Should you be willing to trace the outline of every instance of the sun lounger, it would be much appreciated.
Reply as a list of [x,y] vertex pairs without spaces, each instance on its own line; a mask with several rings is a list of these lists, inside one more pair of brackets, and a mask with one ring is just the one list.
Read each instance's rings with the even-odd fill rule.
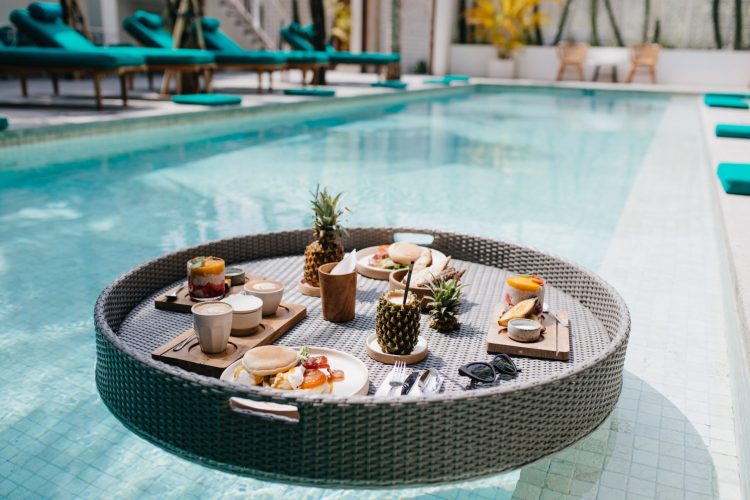
[[[330,44],[326,49],[325,53],[328,57],[332,66],[340,64],[352,64],[364,66],[369,65],[387,68],[392,65],[400,63],[400,55],[396,53],[381,53],[367,52],[355,53],[335,50]],[[288,27],[282,28],[280,32],[283,39],[295,50],[308,51],[315,51],[313,43],[313,26],[303,27],[296,23],[291,23]]]
[[746,109],[750,108],[747,101],[743,97],[736,95],[706,94],[704,97],[704,102],[706,106],[713,107],[733,108],[740,109]]
[[201,27],[207,48],[213,52],[219,66],[224,69],[250,70],[259,72],[258,88],[261,92],[262,76],[264,72],[269,72],[269,90],[272,86],[271,72],[287,68],[298,69],[303,72],[303,82],[305,82],[307,70],[313,72],[313,83],[315,83],[316,69],[329,64],[328,55],[319,52],[293,51],[250,51],[242,48],[221,30],[219,19],[204,17],[201,21]]
[[[135,47],[98,47],[62,21],[62,10],[59,4],[44,2],[34,2],[26,9],[16,9],[11,14],[11,20],[18,30],[42,47],[52,47],[76,51],[100,51],[117,56],[132,55],[144,58],[149,71],[192,72],[203,72],[206,78],[206,91],[210,90],[211,72],[214,66],[213,55],[205,51],[186,49],[159,49]],[[177,78],[179,92],[179,78]]]
[[750,139],[750,125],[724,124],[717,124],[716,126],[715,133],[717,137]]
[[102,109],[101,81],[104,76],[115,75],[120,78],[122,105],[127,106],[127,76],[137,71],[145,71],[145,61],[143,57],[135,54],[118,53],[109,53],[96,50],[84,50],[76,51],[64,49],[31,47],[5,47],[0,44],[0,72],[16,75],[20,77],[22,96],[28,97],[27,77],[31,74],[48,74],[52,75],[53,90],[55,95],[59,95],[59,74],[77,73],[91,76],[94,82],[96,103],[98,109]]
[[750,195],[750,164],[728,163],[722,163],[718,165],[717,174],[726,193],[731,194],[746,195]]

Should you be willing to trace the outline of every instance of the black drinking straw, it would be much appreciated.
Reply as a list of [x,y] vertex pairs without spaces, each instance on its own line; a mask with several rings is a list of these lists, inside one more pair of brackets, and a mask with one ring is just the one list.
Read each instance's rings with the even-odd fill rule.
[[404,298],[403,302],[403,306],[406,306],[410,283],[414,262],[410,262],[410,263],[407,274],[407,278],[405,288]]

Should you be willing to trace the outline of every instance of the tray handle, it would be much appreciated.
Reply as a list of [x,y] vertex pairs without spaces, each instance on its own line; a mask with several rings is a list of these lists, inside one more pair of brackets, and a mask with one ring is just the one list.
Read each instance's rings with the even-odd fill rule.
[[243,416],[252,417],[291,424],[297,424],[300,420],[300,415],[297,407],[293,405],[251,400],[246,398],[230,397],[228,403],[229,410],[234,413]]
[[428,246],[432,245],[435,239],[434,235],[428,233],[412,232],[397,232],[393,234],[393,242],[408,242],[424,246]]

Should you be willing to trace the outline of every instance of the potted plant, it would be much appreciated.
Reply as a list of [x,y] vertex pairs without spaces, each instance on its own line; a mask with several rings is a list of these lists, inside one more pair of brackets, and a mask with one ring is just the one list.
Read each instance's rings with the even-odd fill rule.
[[489,61],[488,76],[498,78],[513,78],[515,74],[515,62],[513,58],[515,52],[525,45],[531,33],[535,31],[546,19],[538,9],[543,0],[475,0],[472,7],[465,12],[467,24],[473,27],[476,38],[482,42],[492,44],[497,50],[497,59]]

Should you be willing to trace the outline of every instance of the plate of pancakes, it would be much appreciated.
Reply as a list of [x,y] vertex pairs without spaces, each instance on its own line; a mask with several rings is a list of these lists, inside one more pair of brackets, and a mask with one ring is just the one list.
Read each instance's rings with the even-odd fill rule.
[[[287,392],[297,394],[330,394],[343,396],[366,395],[369,388],[369,374],[366,366],[357,358],[345,352],[333,349],[320,347],[290,347],[275,345],[268,345],[254,348],[246,352],[244,356],[225,369],[220,378],[223,381],[245,385],[277,389],[281,392]],[[301,355],[305,350],[308,357],[304,363]]]
[[407,242],[398,242],[392,244],[369,247],[358,251],[356,255],[356,269],[358,273],[366,277],[377,280],[388,280],[391,273],[395,270],[408,268],[410,263],[414,261],[414,272],[429,268],[438,274],[447,263],[448,259],[442,252]]

